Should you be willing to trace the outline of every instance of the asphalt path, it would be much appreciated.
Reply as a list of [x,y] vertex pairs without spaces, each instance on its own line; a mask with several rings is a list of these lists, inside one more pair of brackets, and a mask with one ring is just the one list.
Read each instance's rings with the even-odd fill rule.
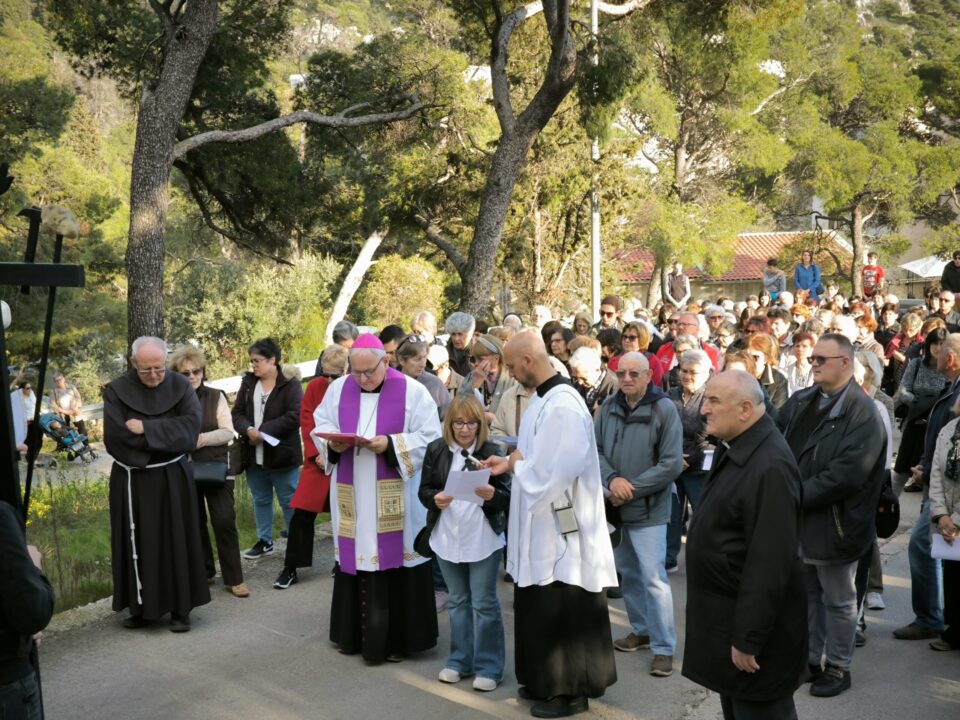
[[[251,598],[235,599],[218,584],[211,603],[192,612],[193,628],[188,634],[172,634],[163,625],[143,630],[125,630],[106,602],[56,617],[40,651],[47,718],[258,720],[306,718],[357,720],[388,718],[435,720],[529,717],[529,703],[518,699],[513,667],[512,586],[500,582],[499,591],[506,622],[507,664],[504,683],[492,694],[473,691],[469,681],[447,686],[436,679],[450,645],[447,614],[441,615],[438,647],[403,663],[368,666],[357,656],[341,656],[328,640],[331,593],[332,542],[328,536],[318,537],[314,568],[301,571],[300,583],[283,592],[270,587],[282,564],[281,553],[254,562],[243,560]],[[936,653],[923,641],[897,641],[890,631],[911,620],[906,542],[920,503],[916,494],[903,497],[903,520],[899,533],[882,545],[887,610],[868,613],[868,644],[856,652],[852,672],[853,688],[835,699],[813,699],[805,685],[795,694],[800,718],[859,720],[956,720],[960,715],[960,652]],[[649,676],[650,652],[616,653],[619,681],[599,700],[591,701],[591,717],[619,720],[627,718],[714,720],[721,717],[718,697],[680,676],[684,637],[685,574],[681,555],[681,572],[671,575],[678,639],[674,676],[666,679]],[[629,633],[622,601],[610,601],[610,614],[615,638]]]

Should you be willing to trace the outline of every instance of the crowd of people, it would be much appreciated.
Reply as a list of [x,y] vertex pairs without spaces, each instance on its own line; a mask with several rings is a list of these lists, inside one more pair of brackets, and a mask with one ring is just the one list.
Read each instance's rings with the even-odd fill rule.
[[[942,588],[931,535],[952,546],[960,525],[960,323],[952,290],[938,288],[910,309],[888,294],[876,257],[868,258],[863,297],[842,297],[805,252],[790,292],[774,258],[768,262],[762,293],[743,299],[695,299],[679,262],[666,275],[663,304],[647,309],[612,295],[602,299],[597,323],[584,313],[564,321],[508,315],[493,327],[461,311],[446,317],[442,336],[430,311],[368,335],[342,320],[306,388],[274,340],[261,338],[249,345],[250,367],[233,402],[205,384],[205,357],[190,345],[170,351],[160,338],[139,338],[131,349],[131,370],[104,390],[104,438],[112,458],[111,508],[115,610],[129,609],[123,626],[134,629],[170,616],[170,630],[188,631],[191,609],[208,602],[217,571],[206,525],[210,516],[223,585],[237,598],[247,597],[234,514],[233,478],[243,470],[253,497],[258,539],[242,556],[253,561],[274,553],[274,497],[282,510],[288,545],[274,589],[289,590],[313,562],[314,523],[319,512],[330,511],[335,560],[329,637],[341,652],[374,663],[397,662],[437,644],[439,612],[449,612],[451,648],[437,679],[450,684],[471,676],[475,691],[493,691],[504,679],[504,625],[497,589],[501,575],[514,586],[517,691],[538,718],[581,713],[618,678],[613,653],[649,650],[651,676],[670,677],[678,638],[669,576],[684,562],[688,578],[683,675],[720,693],[725,718],[796,718],[792,693],[806,681],[815,697],[834,697],[850,688],[854,649],[867,641],[863,612],[885,608],[875,515],[883,488],[923,492],[922,510],[909,539],[914,620],[893,632],[901,640],[928,639],[934,651],[960,650],[960,564],[942,560]],[[606,607],[609,598],[623,597],[631,632],[613,640]],[[894,424],[903,430],[894,448]]]

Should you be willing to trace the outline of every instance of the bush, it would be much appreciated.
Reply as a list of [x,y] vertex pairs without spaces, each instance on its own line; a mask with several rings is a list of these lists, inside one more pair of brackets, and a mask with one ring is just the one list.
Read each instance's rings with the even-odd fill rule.
[[428,261],[418,257],[405,258],[395,254],[385,256],[368,272],[367,279],[354,300],[355,313],[360,323],[382,328],[389,324],[398,324],[407,328],[413,314],[421,310],[427,310],[435,314],[441,324],[444,316],[444,296],[446,281],[444,274]]

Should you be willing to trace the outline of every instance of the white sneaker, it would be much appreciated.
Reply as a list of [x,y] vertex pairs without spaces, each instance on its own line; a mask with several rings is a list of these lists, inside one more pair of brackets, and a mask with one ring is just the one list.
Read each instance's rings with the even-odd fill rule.
[[473,686],[474,690],[485,692],[489,692],[495,690],[498,685],[497,681],[491,678],[477,676],[473,682]]
[[871,610],[882,610],[886,608],[882,595],[877,592],[869,592],[866,596],[866,607]]
[[440,671],[437,678],[442,682],[447,683],[457,683],[461,678],[461,674],[454,669],[446,667]]
[[436,612],[439,613],[447,609],[449,601],[449,593],[445,591],[435,590],[435,596]]

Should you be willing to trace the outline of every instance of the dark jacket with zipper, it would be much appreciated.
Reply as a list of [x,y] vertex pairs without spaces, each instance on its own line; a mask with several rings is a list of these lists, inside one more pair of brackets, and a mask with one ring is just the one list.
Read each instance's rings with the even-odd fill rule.
[[666,524],[670,519],[672,483],[680,476],[683,465],[683,432],[679,415],[673,402],[658,388],[651,383],[635,407],[630,408],[622,391],[618,391],[604,402],[595,420],[595,431],[598,448],[602,483],[607,490],[613,478],[619,476],[629,481],[633,487],[632,499],[618,508],[621,520],[626,526],[643,527]]
[[[302,452],[299,419],[302,395],[302,389],[298,378],[285,367],[278,372],[275,386],[267,398],[259,431],[277,438],[281,442],[275,447],[263,442],[263,470],[286,470],[298,467],[302,464]],[[258,378],[248,371],[243,378],[231,412],[235,429],[244,441],[244,468],[252,467],[255,463],[255,449],[246,439],[246,431],[254,425],[254,391]]]
[[[431,442],[425,452],[418,495],[421,502],[427,509],[425,539],[428,540],[441,514],[434,501],[434,497],[444,489],[452,465],[453,455],[445,439],[441,437]],[[498,535],[506,530],[507,522],[506,513],[510,506],[511,473],[507,472],[497,476],[490,476],[490,482],[494,488],[494,495],[490,500],[484,501],[481,507],[494,533]],[[499,445],[488,441],[474,451],[473,456],[480,461],[492,456],[504,456],[503,451]],[[475,469],[472,462],[467,459],[465,469]],[[427,548],[422,547],[417,548],[422,555]]]
[[875,404],[852,379],[839,398],[817,423],[813,431],[806,437],[796,437],[804,414],[822,395],[818,385],[794,393],[780,412],[779,422],[787,441],[794,450],[803,483],[803,521],[801,544],[804,561],[817,565],[837,565],[860,560],[876,538],[875,515],[886,465],[886,432]]
[[[728,445],[718,443],[714,462],[690,522],[686,551],[687,593],[687,626],[682,675],[708,688],[745,701],[767,702],[791,696],[798,686],[807,664],[807,605],[799,547],[802,487],[794,455],[770,417],[765,415]],[[740,672],[731,661],[731,646],[756,657],[761,670],[754,673]]]

